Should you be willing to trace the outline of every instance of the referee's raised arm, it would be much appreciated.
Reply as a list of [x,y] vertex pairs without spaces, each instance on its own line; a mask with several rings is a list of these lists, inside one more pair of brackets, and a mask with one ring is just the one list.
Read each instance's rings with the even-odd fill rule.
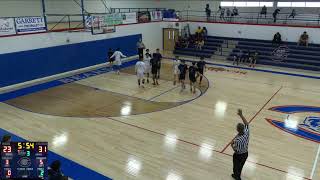
[[238,109],[238,114],[242,120],[244,124],[248,126],[249,124],[249,123],[245,117],[244,117],[241,109]]

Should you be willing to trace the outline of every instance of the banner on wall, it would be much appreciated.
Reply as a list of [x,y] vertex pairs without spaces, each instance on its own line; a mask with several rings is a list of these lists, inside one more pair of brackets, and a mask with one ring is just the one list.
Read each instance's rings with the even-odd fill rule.
[[17,17],[19,18],[15,18],[16,30],[18,34],[32,33],[37,32],[42,32],[46,31],[46,26],[44,17]]
[[104,16],[104,21],[107,26],[113,26],[117,25],[122,24],[123,18],[122,20],[122,15],[118,13],[114,13],[112,14],[108,14]]
[[122,24],[130,24],[137,23],[137,13],[135,12],[131,12],[133,13],[126,13],[122,14]]
[[14,18],[0,18],[0,36],[11,35],[16,34],[16,32],[14,22]]
[[151,21],[162,21],[163,16],[162,11],[152,11],[151,13],[150,11]]
[[148,11],[141,11],[143,12],[138,12],[138,22],[141,23],[150,22],[150,12]]

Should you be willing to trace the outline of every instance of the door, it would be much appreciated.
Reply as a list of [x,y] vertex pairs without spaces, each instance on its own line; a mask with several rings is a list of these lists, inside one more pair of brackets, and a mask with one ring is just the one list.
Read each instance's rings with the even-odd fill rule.
[[164,28],[163,31],[163,50],[168,51],[173,51],[175,46],[175,44],[178,40],[179,34],[179,29],[171,28]]

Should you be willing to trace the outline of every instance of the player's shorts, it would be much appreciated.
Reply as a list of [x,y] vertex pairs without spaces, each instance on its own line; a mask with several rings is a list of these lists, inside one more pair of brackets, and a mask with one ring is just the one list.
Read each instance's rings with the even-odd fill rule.
[[158,72],[158,68],[156,67],[152,67],[151,70],[152,75],[153,74],[157,74]]
[[204,69],[198,69],[199,73],[203,75],[204,73]]
[[109,62],[114,62],[115,60],[116,59],[113,58],[109,59]]
[[150,66],[146,65],[146,68],[145,73],[151,73],[151,66],[149,65]]
[[180,73],[178,69],[174,69],[173,72],[174,75],[178,75]]
[[189,76],[190,83],[191,82],[193,83],[196,82],[196,78],[193,76]]
[[142,72],[137,72],[137,75],[138,79],[143,79],[144,77],[144,73]]
[[180,74],[179,76],[179,80],[185,80],[185,75],[184,74]]

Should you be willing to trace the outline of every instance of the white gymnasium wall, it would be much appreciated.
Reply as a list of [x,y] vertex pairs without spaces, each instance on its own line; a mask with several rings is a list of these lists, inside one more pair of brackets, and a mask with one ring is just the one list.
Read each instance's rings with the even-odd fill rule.
[[[99,35],[93,35],[89,32],[77,32],[71,33],[67,32],[47,33],[32,35],[17,36],[11,37],[1,38],[0,45],[0,54],[10,53],[15,52],[50,47],[63,45],[73,43],[77,43],[105,39],[124,36],[138,34],[142,34],[145,45],[153,51],[157,48],[162,49],[162,30],[160,26],[166,27],[167,22],[159,22],[155,23],[150,23],[129,25],[119,26],[117,28],[117,32],[115,33]],[[67,43],[67,39],[71,40]]]
[[320,44],[320,37],[319,39],[320,29],[318,28],[313,28],[295,27],[273,26],[251,25],[224,24],[214,23],[197,23],[191,22],[193,23],[189,23],[191,32],[195,32],[196,28],[199,26],[203,27],[204,25],[208,30],[208,34],[212,36],[220,36],[225,37],[242,38],[255,39],[268,40],[272,40],[275,33],[278,32],[282,35],[282,40],[292,42],[297,42],[301,34],[305,31],[309,34],[309,38],[311,43],[315,43]]

